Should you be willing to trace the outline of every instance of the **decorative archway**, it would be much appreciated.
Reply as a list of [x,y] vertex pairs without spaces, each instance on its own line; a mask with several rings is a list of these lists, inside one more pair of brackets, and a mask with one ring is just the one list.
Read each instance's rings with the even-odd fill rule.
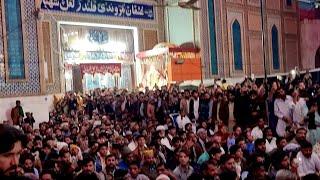
[[315,68],[320,68],[320,45],[316,52],[315,59]]
[[272,55],[273,59],[272,59],[273,64],[273,68],[274,70],[278,70],[280,69],[279,56],[279,45],[278,30],[276,26],[277,25],[273,25],[271,33],[272,37]]
[[241,32],[241,28],[238,20],[235,20],[232,25],[233,44],[234,62],[234,66],[235,70],[243,70],[242,53],[242,46],[241,42],[242,42]]

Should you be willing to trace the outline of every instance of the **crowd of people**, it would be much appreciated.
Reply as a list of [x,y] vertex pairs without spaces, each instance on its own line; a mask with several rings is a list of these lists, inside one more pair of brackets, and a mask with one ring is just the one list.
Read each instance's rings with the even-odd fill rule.
[[275,81],[265,84],[248,79],[233,86],[224,82],[208,89],[202,85],[194,90],[180,90],[177,86],[146,89],[142,92],[132,92],[114,89],[97,89],[81,95],[69,92],[63,98],[55,100],[55,108],[49,115],[49,121],[40,123],[39,128],[33,126],[34,120],[31,113],[23,120],[23,111],[19,101],[12,111],[13,122],[18,128],[8,125],[0,125],[0,177],[16,176],[32,179],[48,180],[57,179],[89,179],[106,180],[110,179],[141,180],[185,180],[189,179],[222,180],[244,179],[248,180],[267,179],[287,180],[306,179],[318,179],[320,170],[320,85],[312,82],[310,73],[302,77],[293,78],[289,76],[285,82]]

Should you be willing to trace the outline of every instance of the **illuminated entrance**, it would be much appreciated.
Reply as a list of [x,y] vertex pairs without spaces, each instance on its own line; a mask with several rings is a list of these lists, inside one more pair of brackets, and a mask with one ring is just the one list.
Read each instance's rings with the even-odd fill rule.
[[120,26],[100,24],[66,22],[60,22],[59,26],[60,30],[60,43],[62,54],[65,79],[65,85],[66,91],[85,91],[97,88],[112,88],[131,89],[135,86],[133,81],[135,69],[134,62],[135,54],[138,48],[137,32],[137,28],[133,27]]

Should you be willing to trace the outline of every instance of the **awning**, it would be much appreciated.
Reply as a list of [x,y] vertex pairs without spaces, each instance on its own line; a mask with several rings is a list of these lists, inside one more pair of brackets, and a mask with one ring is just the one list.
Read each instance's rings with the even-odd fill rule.
[[87,63],[85,64],[80,64],[80,67],[82,75],[86,74],[94,74],[96,73],[105,74],[109,73],[113,75],[114,74],[121,74],[121,63]]

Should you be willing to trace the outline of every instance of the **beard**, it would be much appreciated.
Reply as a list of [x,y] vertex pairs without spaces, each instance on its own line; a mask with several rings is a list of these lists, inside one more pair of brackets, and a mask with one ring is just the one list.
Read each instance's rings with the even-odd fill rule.
[[14,176],[18,176],[17,170],[18,166],[17,165],[13,165],[15,166],[12,166],[5,170],[0,170],[0,174],[4,176],[11,176],[9,177]]
[[107,165],[106,169],[113,170],[117,167],[116,166],[112,164],[108,166]]

